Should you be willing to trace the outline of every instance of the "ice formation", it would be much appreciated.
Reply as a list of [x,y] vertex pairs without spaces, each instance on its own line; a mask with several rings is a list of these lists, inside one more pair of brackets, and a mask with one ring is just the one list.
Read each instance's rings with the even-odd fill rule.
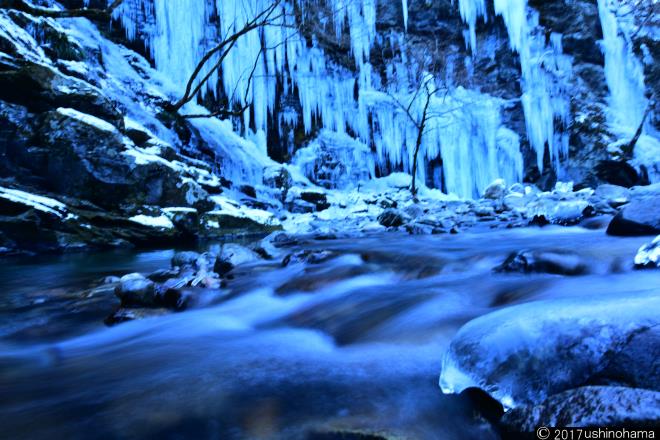
[[[344,0],[332,3],[332,20],[336,34],[349,36],[357,74],[331,62],[315,41],[310,44],[292,26],[294,6],[303,11],[310,6],[309,0],[296,0],[295,4],[288,2],[277,3],[270,16],[274,24],[247,33],[236,41],[235,46],[223,60],[211,59],[202,72],[211,78],[201,92],[224,96],[237,105],[251,104],[251,111],[244,113],[243,122],[246,137],[256,144],[256,149],[265,154],[267,132],[279,94],[296,94],[301,105],[303,129],[309,134],[319,125],[340,135],[350,135],[375,152],[376,165],[385,174],[394,171],[411,172],[415,124],[394,104],[411,100],[416,84],[410,81],[404,59],[400,67],[389,72],[389,81],[396,86],[386,94],[371,69],[370,54],[376,38],[376,0]],[[517,136],[500,124],[500,101],[459,88],[442,99],[434,97],[428,127],[419,156],[418,179],[421,184],[427,183],[464,197],[477,196],[494,179],[501,177],[512,183],[522,179],[522,161]],[[117,12],[130,38],[136,38],[139,32],[146,41],[158,68],[168,76],[182,94],[190,75],[203,54],[225,36],[241,29],[251,18],[275,4],[270,0],[217,1],[169,0],[129,0]],[[285,112],[275,124],[294,126],[298,124],[297,118]],[[481,0],[478,7],[469,13],[476,18],[486,11]],[[403,20],[407,27],[408,1],[402,0]],[[400,37],[396,43],[405,57],[405,44]],[[138,23],[151,23],[139,30]],[[441,162],[442,166],[431,167],[432,162]],[[210,68],[220,61],[220,69]]]
[[[522,77],[522,103],[525,116],[527,136],[532,147],[536,153],[538,170],[544,169],[544,157],[547,149],[550,161],[554,168],[559,168],[561,159],[567,157],[569,137],[561,129],[568,126],[570,114],[570,102],[565,79],[571,74],[571,58],[563,54],[560,34],[552,34],[548,43],[544,31],[539,28],[539,13],[526,5],[528,0],[494,0],[495,13],[502,17],[507,29],[511,49],[518,53],[520,61]],[[484,0],[459,0],[459,7],[463,20],[469,25],[469,46],[476,51],[476,23],[479,16],[488,19]]]
[[[617,373],[617,366],[634,359],[642,371],[652,370],[656,360],[651,349],[658,336],[659,317],[656,311],[660,304],[660,298],[654,291],[638,292],[631,294],[617,294],[585,296],[531,302],[506,308],[474,319],[461,328],[453,340],[443,362],[440,385],[444,393],[459,393],[467,388],[476,387],[483,389],[507,408],[540,402],[549,396],[594,381],[613,382],[631,380]],[[637,384],[641,389],[648,385],[641,377]],[[635,344],[628,344],[632,337],[637,337]]]
[[[620,5],[618,0],[598,0],[598,8],[603,34],[601,45],[605,58],[605,76],[610,93],[608,121],[611,129],[619,137],[628,142],[642,122],[649,103],[645,95],[644,74],[642,63],[634,56],[630,35],[634,28],[633,17],[626,8],[631,6]],[[658,134],[647,121],[634,150],[633,165],[646,167],[651,182],[660,182],[660,142]]]

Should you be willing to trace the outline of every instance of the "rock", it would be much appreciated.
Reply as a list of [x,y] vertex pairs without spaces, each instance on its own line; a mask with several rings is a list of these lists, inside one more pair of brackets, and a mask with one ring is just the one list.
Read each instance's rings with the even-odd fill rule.
[[[424,214],[424,209],[418,204],[413,204],[404,208],[403,212],[409,217],[412,219],[416,219],[422,217]],[[393,206],[391,207],[395,207],[397,206]]]
[[121,280],[119,277],[115,276],[107,276],[102,280],[102,284],[116,284],[120,282]]
[[636,292],[627,294],[588,295],[581,297],[539,301],[512,306],[472,320],[461,328],[452,341],[443,362],[440,384],[445,393],[458,393],[470,387],[481,388],[508,408],[539,403],[553,395],[589,383],[602,383],[660,390],[660,366],[657,361],[660,356],[660,297],[654,292],[642,293]]
[[123,306],[152,306],[156,305],[157,299],[155,292],[155,286],[154,282],[146,278],[142,275],[138,273],[133,273],[121,277],[120,282],[115,291],[116,295],[120,298]]
[[256,250],[262,257],[270,259],[280,257],[284,252],[283,247],[294,245],[298,243],[297,239],[282,231],[278,231],[272,233],[263,239],[259,244]]
[[506,195],[503,200],[504,207],[509,210],[519,209],[523,209],[526,205],[528,200],[523,193],[515,192]]
[[635,200],[623,207],[619,213],[614,218],[607,229],[607,233],[611,235],[625,236],[660,235],[660,195],[658,196]]
[[580,222],[583,218],[589,207],[589,203],[582,200],[574,200],[570,201],[559,201],[546,215],[548,220],[552,223],[562,225],[574,225]]
[[630,189],[620,186],[608,184],[604,184],[597,187],[594,195],[599,198],[605,200],[607,204],[614,208],[616,208],[629,202],[630,200]]
[[539,426],[592,428],[605,427],[624,427],[628,429],[637,429],[657,427],[657,423],[660,418],[660,392],[652,390],[610,386],[586,386],[566,391],[550,397],[537,405],[520,407],[506,413],[502,419],[501,424],[508,433],[534,433]]
[[219,253],[213,270],[220,275],[225,275],[232,270],[236,266],[257,261],[261,258],[253,251],[243,246],[236,244],[231,243],[223,245]]
[[283,260],[281,265],[285,267],[291,264],[298,264],[302,263],[311,264],[318,264],[328,260],[336,256],[332,251],[327,251],[303,250],[287,255]]
[[506,186],[504,180],[500,179],[497,179],[487,187],[484,191],[483,198],[493,200],[500,200],[505,196],[506,192]]
[[211,211],[202,215],[200,219],[201,229],[200,233],[210,238],[215,237],[220,237],[232,234],[268,233],[282,229],[281,225],[273,222],[269,222],[262,223],[240,214],[221,211]]
[[389,227],[396,227],[401,226],[409,221],[408,216],[396,209],[391,208],[383,211],[378,217],[378,221],[382,226]]
[[538,273],[546,273],[564,275],[581,275],[588,272],[588,267],[582,258],[574,253],[558,251],[521,251],[510,255],[504,263],[495,270],[503,272]]
[[305,202],[310,203],[315,206],[315,211],[321,211],[326,209],[330,207],[330,204],[328,203],[326,194],[319,192],[305,191],[300,194],[300,198]]
[[634,263],[637,268],[660,268],[660,234],[650,243],[642,246],[638,251],[634,259]]
[[178,289],[170,289],[163,294],[162,302],[164,306],[174,310],[181,311],[192,308],[211,304],[218,301],[227,295],[227,291],[221,290],[217,287],[212,288],[203,287],[190,287]]
[[200,254],[196,252],[190,251],[184,251],[182,252],[178,252],[172,257],[171,264],[174,267],[193,267],[198,259],[200,258]]
[[172,313],[171,311],[165,308],[124,308],[120,308],[105,320],[106,325],[114,325],[135,320],[143,319],[162,316]]
[[166,208],[163,210],[177,230],[188,236],[195,236],[199,231],[200,226],[199,215],[197,209],[193,208],[179,207],[181,208]]

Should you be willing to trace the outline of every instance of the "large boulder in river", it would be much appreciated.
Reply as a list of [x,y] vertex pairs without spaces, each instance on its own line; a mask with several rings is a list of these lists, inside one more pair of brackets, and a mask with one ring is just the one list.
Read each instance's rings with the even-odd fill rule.
[[611,222],[606,232],[611,235],[624,236],[660,235],[660,194],[652,197],[643,197],[635,200],[623,207]]
[[655,427],[660,419],[660,392],[651,390],[624,387],[602,386],[587,386],[566,391],[550,397],[538,405],[533,405],[517,408],[505,414],[501,422],[505,431],[516,433],[534,433],[539,426],[590,428],[595,427],[621,427],[642,429]]
[[660,390],[660,324],[660,296],[651,292],[622,295],[600,295],[539,301],[514,306],[474,319],[462,327],[451,343],[443,362],[440,384],[444,393],[458,393],[469,388],[480,388],[508,408],[539,403],[550,396],[587,383],[604,383]]

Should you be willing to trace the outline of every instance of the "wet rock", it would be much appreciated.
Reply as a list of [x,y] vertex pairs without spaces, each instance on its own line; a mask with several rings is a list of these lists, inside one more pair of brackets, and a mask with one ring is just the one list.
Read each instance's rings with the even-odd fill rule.
[[161,269],[151,273],[147,277],[148,279],[157,283],[162,283],[176,276],[180,273],[178,269]]
[[298,240],[292,236],[282,231],[278,231],[272,233],[263,239],[259,244],[256,250],[262,257],[270,259],[280,257],[285,251],[281,248],[297,244]]
[[171,310],[164,308],[124,308],[120,308],[105,320],[106,325],[114,325],[135,320],[143,319],[162,316],[172,313]]
[[566,391],[550,397],[538,405],[517,408],[505,414],[501,422],[506,432],[514,433],[534,433],[539,426],[592,428],[590,427],[622,427],[639,429],[656,427],[660,416],[660,392],[651,390],[624,387],[606,386],[587,386]]
[[172,257],[171,264],[174,267],[193,267],[198,259],[200,258],[200,254],[196,252],[190,251],[184,251],[182,252],[178,252]]
[[396,227],[401,226],[409,221],[409,217],[402,212],[396,209],[386,209],[379,215],[377,219],[379,223],[383,226],[388,227]]
[[637,388],[660,389],[660,368],[657,359],[660,354],[660,318],[657,311],[660,306],[660,299],[655,292],[642,293],[588,294],[580,297],[538,301],[512,306],[475,319],[461,328],[453,340],[443,362],[440,384],[445,393],[458,393],[470,387],[481,388],[508,408],[540,403],[550,396],[590,383],[629,386]]
[[238,265],[254,262],[260,259],[259,255],[253,251],[241,245],[230,243],[222,246],[214,266],[214,271],[220,275],[225,275]]
[[178,289],[171,289],[164,293],[162,297],[162,302],[164,306],[177,311],[182,311],[188,309],[212,304],[218,302],[227,295],[227,291],[219,289],[219,286],[214,288],[200,287],[190,287]]
[[133,273],[121,277],[120,282],[115,291],[116,295],[120,298],[123,306],[152,306],[156,305],[157,299],[155,291],[155,286],[154,282],[146,278],[142,275],[138,273]]
[[288,255],[283,259],[282,264],[285,267],[291,264],[298,264],[302,263],[311,264],[318,264],[328,260],[336,256],[332,251],[327,251],[303,250]]
[[607,229],[607,233],[611,235],[624,236],[632,236],[655,235],[660,234],[660,194],[659,196],[649,197],[643,199],[635,200],[623,207],[619,213],[614,218]]
[[585,261],[578,255],[573,253],[556,251],[521,251],[510,255],[504,263],[496,269],[496,271],[503,272],[538,273],[546,273],[564,275],[581,275],[588,272],[588,267]]
[[660,268],[660,234],[652,242],[648,244],[643,245],[638,251],[634,259],[635,266],[638,268]]

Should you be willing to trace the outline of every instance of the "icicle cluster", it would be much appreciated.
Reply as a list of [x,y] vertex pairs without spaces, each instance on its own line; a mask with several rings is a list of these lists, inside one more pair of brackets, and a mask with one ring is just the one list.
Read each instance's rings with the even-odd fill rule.
[[[519,54],[522,77],[522,94],[521,98],[526,122],[527,137],[537,156],[537,167],[543,171],[544,158],[547,146],[551,162],[556,169],[559,165],[559,160],[568,154],[568,136],[560,129],[567,126],[570,118],[570,106],[569,97],[563,79],[571,73],[571,59],[562,53],[561,35],[553,33],[547,45],[545,34],[539,27],[539,17],[537,12],[527,6],[527,0],[494,0],[495,13],[502,17],[507,29],[511,49]],[[469,46],[476,51],[476,24],[478,16],[487,19],[484,0],[459,0],[459,7],[463,20],[469,25]]]
[[[297,94],[302,110],[302,123],[306,134],[321,126],[342,135],[349,134],[376,152],[377,166],[383,171],[411,171],[416,133],[414,121],[396,106],[394,102],[409,102],[417,84],[411,81],[402,36],[392,38],[391,44],[400,46],[403,67],[388,69],[388,83],[395,84],[387,95],[379,85],[380,77],[371,73],[370,52],[378,36],[376,32],[376,0],[341,0],[328,2],[336,36],[349,35],[357,74],[333,64],[315,41],[310,44],[295,30],[293,14],[312,6],[311,0],[279,3],[273,15],[278,21],[269,26],[252,31],[239,39],[208,83],[204,93],[215,94],[219,91],[235,103],[251,105],[251,111],[244,113],[244,126],[249,130],[248,136],[265,152],[266,133],[279,95]],[[431,103],[431,115],[423,139],[417,170],[420,183],[430,182],[460,196],[469,197],[478,196],[493,179],[504,178],[511,183],[522,179],[522,159],[517,135],[501,126],[499,100],[460,88],[442,98],[434,97]],[[205,52],[224,37],[242,28],[246,22],[271,5],[273,0],[129,0],[118,12],[129,37],[137,35],[140,13],[152,14],[155,19],[154,30],[146,31],[148,45],[158,68],[166,73],[184,90],[190,74]],[[462,11],[476,24],[476,17],[485,15],[484,0],[477,0],[474,5],[462,2]],[[293,112],[284,112],[274,122],[294,127],[298,122]],[[534,91],[530,86],[529,109],[537,109]],[[413,117],[419,117],[420,102],[412,102]],[[407,26],[407,0],[402,0],[404,22]],[[428,170],[434,174],[427,179]]]

